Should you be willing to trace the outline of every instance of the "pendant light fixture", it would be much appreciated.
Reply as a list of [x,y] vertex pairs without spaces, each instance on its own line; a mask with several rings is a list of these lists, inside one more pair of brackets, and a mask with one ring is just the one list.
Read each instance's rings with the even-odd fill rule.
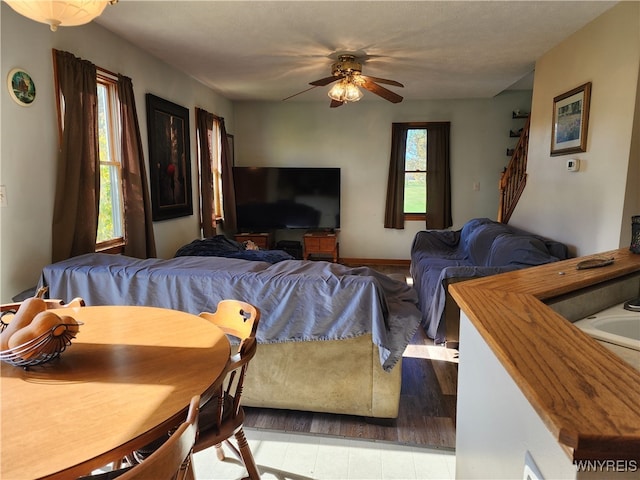
[[103,11],[108,4],[114,5],[119,0],[72,0],[68,1],[56,0],[5,0],[8,5],[18,13],[32,20],[50,25],[51,31],[56,31],[59,26],[76,26],[88,23],[102,14]]

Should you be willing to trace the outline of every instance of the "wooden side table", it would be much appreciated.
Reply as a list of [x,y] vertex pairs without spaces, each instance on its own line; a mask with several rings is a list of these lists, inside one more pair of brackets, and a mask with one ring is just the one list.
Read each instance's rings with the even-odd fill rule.
[[238,242],[244,242],[249,240],[256,244],[260,249],[270,249],[272,246],[272,237],[270,233],[242,233],[234,235],[234,239]]
[[310,255],[318,255],[331,256],[333,262],[337,262],[339,257],[339,246],[336,233],[322,232],[308,232],[303,237],[303,242],[304,250],[303,257],[306,261]]

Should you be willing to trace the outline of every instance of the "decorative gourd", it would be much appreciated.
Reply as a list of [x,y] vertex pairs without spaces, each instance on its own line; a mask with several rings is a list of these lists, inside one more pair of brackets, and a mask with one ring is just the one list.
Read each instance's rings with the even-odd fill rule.
[[68,333],[75,337],[75,336],[79,331],[79,325],[77,321],[72,317],[68,315],[62,315],[61,314],[60,319],[65,326]]
[[0,334],[0,351],[6,351],[9,347],[9,341],[13,334],[30,324],[37,314],[44,312],[47,308],[46,303],[42,298],[36,297],[27,299],[21,303],[16,313],[11,320],[8,325]]
[[[62,320],[58,315],[51,311],[44,311],[37,314],[33,319],[30,324],[20,329],[11,336],[8,343],[8,347],[12,350],[33,340],[50,331],[53,337],[58,337],[64,334],[67,329]],[[55,342],[51,342],[44,344],[42,349],[34,349],[19,355],[26,360],[37,354],[44,353],[52,353],[55,349]]]

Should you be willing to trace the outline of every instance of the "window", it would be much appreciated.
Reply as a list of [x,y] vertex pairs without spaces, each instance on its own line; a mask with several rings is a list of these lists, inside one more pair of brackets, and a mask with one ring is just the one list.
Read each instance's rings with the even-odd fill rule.
[[426,206],[427,198],[426,194],[427,166],[427,130],[424,128],[409,128],[407,131],[404,159],[404,207],[405,219],[407,215],[418,214],[423,218],[426,211]]
[[211,164],[213,187],[213,220],[216,221],[220,220],[224,217],[222,205],[222,164],[221,153],[222,149],[221,138],[220,125],[218,120],[214,120],[213,124],[213,128],[211,133],[212,137]]
[[384,228],[403,229],[406,220],[425,220],[427,228],[443,229],[451,226],[451,195],[449,157],[449,144],[450,122],[411,122],[411,123],[392,123],[391,149],[384,222]]
[[217,224],[223,220],[224,216],[223,208],[222,171],[222,137],[224,133],[223,120],[216,116],[204,110],[196,108],[196,130],[197,138],[200,180],[201,220],[202,234],[207,237],[215,234]]
[[117,79],[98,72],[97,84],[98,102],[98,119],[100,192],[98,226],[96,242],[96,251],[102,251],[116,247],[123,246],[125,242],[124,221],[124,203],[121,176],[120,125],[119,106],[117,91]]
[[138,258],[156,257],[155,242],[143,150],[141,141],[132,82],[129,77],[107,71],[70,53],[53,49],[55,87],[58,111],[59,151],[52,229],[52,260],[58,261],[90,252],[121,253]]

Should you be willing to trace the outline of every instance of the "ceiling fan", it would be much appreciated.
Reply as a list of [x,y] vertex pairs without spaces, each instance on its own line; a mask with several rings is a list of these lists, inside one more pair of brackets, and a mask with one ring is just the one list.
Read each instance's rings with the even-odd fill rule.
[[[338,81],[327,94],[331,99],[330,107],[333,108],[341,106],[345,103],[359,101],[363,95],[359,88],[359,86],[393,103],[398,103],[402,101],[403,97],[378,84],[380,83],[400,87],[405,86],[397,81],[363,75],[362,72],[362,65],[353,54],[342,54],[338,56],[338,60],[332,64],[331,71],[332,75],[309,83],[312,87],[325,86]],[[295,94],[288,98],[299,94]]]

